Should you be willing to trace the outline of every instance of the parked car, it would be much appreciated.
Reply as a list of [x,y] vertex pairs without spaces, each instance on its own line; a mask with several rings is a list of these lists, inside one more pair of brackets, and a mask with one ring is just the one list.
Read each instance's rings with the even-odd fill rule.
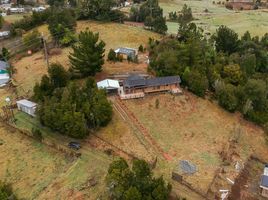
[[78,150],[82,147],[81,146],[78,142],[70,142],[68,145],[68,147],[72,149]]

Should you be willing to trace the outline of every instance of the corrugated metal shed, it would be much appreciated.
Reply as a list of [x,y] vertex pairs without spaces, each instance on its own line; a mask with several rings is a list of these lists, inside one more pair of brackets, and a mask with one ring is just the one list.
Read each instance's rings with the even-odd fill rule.
[[110,79],[105,79],[105,80],[98,82],[97,85],[99,89],[108,89],[106,90],[114,89],[118,89],[120,88],[119,81]]
[[133,55],[134,54],[135,56],[136,52],[136,49],[123,47],[121,47],[117,49],[116,48],[115,53],[118,53],[128,55]]
[[7,73],[0,73],[0,86],[2,86],[6,84],[10,79],[9,74]]
[[24,99],[23,99],[21,100],[20,100],[16,102],[17,104],[18,110],[22,110],[21,111],[26,113],[32,116],[35,116],[35,112],[36,110],[37,104],[28,100]]
[[28,100],[24,99],[20,100],[16,102],[18,103],[29,108],[32,108],[37,106],[37,104]]

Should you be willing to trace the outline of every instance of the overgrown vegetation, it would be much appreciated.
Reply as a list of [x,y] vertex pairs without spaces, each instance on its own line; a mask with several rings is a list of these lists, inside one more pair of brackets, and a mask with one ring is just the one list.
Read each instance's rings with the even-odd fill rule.
[[87,78],[86,83],[84,84],[79,84],[72,80],[71,79],[83,77],[94,76],[97,72],[101,71],[104,60],[104,42],[98,42],[99,38],[98,34],[94,34],[87,30],[79,34],[79,43],[73,46],[73,52],[69,56],[71,65],[71,69],[67,71],[59,64],[52,64],[48,70],[48,75],[43,76],[40,83],[37,83],[34,88],[34,94],[33,99],[39,103],[38,115],[41,123],[55,131],[77,138],[84,138],[89,134],[89,130],[93,130],[101,126],[106,126],[111,119],[112,115],[112,108],[110,102],[107,100],[105,91],[98,89],[93,78]]
[[23,36],[23,45],[27,48],[26,50],[28,49],[34,52],[38,51],[41,47],[42,46],[41,35],[38,31],[39,30],[35,29],[34,30],[27,34]]
[[56,44],[61,45],[67,46],[70,45],[75,42],[75,36],[74,36],[76,24],[76,18],[74,10],[70,9],[66,9],[55,8],[51,9],[51,14],[49,18],[48,19],[48,28],[52,37],[56,43]]
[[147,0],[140,5],[138,6],[133,6],[131,9],[130,18],[128,18],[132,21],[139,22],[144,22],[145,26],[149,27],[149,28],[158,33],[164,34],[167,31],[166,20],[163,16],[163,11],[161,7],[159,5],[158,0]]
[[140,200],[144,199],[159,200],[165,200],[169,199],[169,195],[171,191],[171,185],[165,183],[163,177],[154,178],[151,170],[149,166],[145,161],[141,160],[134,160],[132,164],[132,168],[130,168],[126,161],[122,159],[117,160],[110,164],[106,180],[110,199],[125,200]]
[[99,90],[97,89],[96,84],[93,78],[88,78],[85,84],[79,85],[77,83],[69,81],[69,74],[60,64],[52,64],[48,71],[48,75],[43,76],[40,84],[36,84],[34,88],[34,100],[40,103],[39,104],[38,115],[41,123],[55,131],[77,138],[85,138],[89,133],[89,129],[95,129],[101,126],[106,126],[111,119],[112,115],[112,108],[109,101],[107,100],[105,91]]
[[50,9],[47,9],[47,10],[40,12],[33,12],[33,14],[29,16],[27,16],[22,19],[17,21],[12,24],[11,25],[11,35],[15,36],[18,35],[23,35],[21,34],[25,31],[28,31],[40,25],[41,25],[47,21],[51,13]]
[[266,124],[268,120],[267,83],[268,78],[267,74],[268,58],[267,48],[268,38],[268,33],[261,38],[257,37],[251,37],[250,33],[246,32],[243,37],[239,38],[237,33],[225,26],[220,27],[211,39],[206,39],[202,30],[188,20],[184,20],[179,23],[178,38],[173,38],[169,37],[161,41],[150,41],[150,69],[155,71],[158,76],[179,75],[182,77],[182,84],[188,87],[194,93],[199,96],[204,97],[208,90],[214,92],[216,98],[221,106],[230,112],[239,111],[248,119],[262,125]]
[[16,200],[18,199],[13,192],[11,186],[7,184],[5,184],[1,182],[0,183],[0,199],[3,200]]
[[3,19],[2,15],[0,15],[0,30],[3,26],[4,22],[4,17]]
[[118,3],[114,0],[97,0],[99,1],[93,0],[82,0],[84,1],[79,1],[78,10],[78,18],[81,19],[91,19],[103,21],[115,21],[122,22],[125,17],[124,14],[117,9],[113,9],[117,4]]

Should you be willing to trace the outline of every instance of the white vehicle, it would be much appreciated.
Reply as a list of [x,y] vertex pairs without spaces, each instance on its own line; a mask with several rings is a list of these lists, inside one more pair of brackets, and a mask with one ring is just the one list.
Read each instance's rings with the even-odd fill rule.
[[38,12],[42,12],[42,11],[46,10],[46,8],[41,6],[40,7],[32,8],[32,11]]
[[0,33],[0,38],[4,37],[8,37],[10,35],[10,31],[3,31],[1,32]]

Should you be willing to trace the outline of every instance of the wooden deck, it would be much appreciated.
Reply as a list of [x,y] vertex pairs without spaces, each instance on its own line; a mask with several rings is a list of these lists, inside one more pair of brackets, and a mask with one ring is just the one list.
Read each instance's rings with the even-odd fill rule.
[[142,92],[138,93],[130,94],[121,94],[120,97],[122,100],[131,99],[133,99],[142,98],[146,95]]

